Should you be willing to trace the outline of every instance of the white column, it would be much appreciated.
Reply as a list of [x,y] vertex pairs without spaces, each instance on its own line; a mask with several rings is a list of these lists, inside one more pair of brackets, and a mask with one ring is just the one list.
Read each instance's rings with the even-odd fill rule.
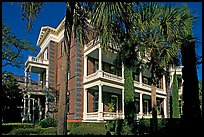
[[125,115],[124,108],[125,110],[124,105],[124,87],[122,90],[122,107],[123,119],[125,118]]
[[31,85],[31,73],[29,71],[28,76],[28,89]]
[[88,76],[87,75],[87,56],[85,56],[84,59],[84,77]]
[[143,93],[140,93],[140,110],[139,114],[142,115],[143,113],[143,98],[142,97]]
[[167,118],[167,102],[165,97],[164,99],[164,109],[163,107],[164,111],[164,117]]
[[142,83],[142,72],[139,72],[139,81],[141,85]]
[[122,78],[124,78],[124,64],[122,64]]
[[28,120],[31,121],[31,116],[30,111],[31,107],[30,102],[31,104],[30,99],[30,95],[28,95]]
[[[49,117],[48,116],[48,98],[46,94],[45,98],[46,99],[45,102],[45,118]],[[49,93],[45,93],[47,94]]]
[[163,90],[166,91],[166,86],[165,79],[165,75],[163,75]]
[[25,80],[24,78],[25,84],[25,88],[27,88],[27,72],[25,70],[24,74],[25,72]]
[[43,89],[43,73],[41,73],[39,74],[40,80],[40,88]]
[[103,114],[103,110],[102,97],[102,86],[103,85],[99,84],[99,91],[98,104],[98,119],[101,120],[102,120],[103,115],[101,114]]
[[26,120],[26,94],[24,94],[23,99],[23,121]]
[[84,110],[83,119],[85,120],[86,119],[87,111],[87,89],[84,89]]
[[102,70],[102,50],[100,46],[99,49],[99,70]]
[[28,78],[28,85],[30,88],[31,84],[31,67],[29,67]]
[[48,69],[46,69],[46,88],[48,88]]
[[42,108],[40,100],[40,98],[38,98],[38,102],[39,110],[39,117],[38,121],[40,121],[42,118]]

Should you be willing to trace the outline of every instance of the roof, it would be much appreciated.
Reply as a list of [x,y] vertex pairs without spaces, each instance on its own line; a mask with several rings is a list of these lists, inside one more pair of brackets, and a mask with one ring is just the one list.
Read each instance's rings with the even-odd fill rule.
[[50,33],[54,33],[52,34],[58,35],[60,31],[64,29],[65,20],[65,16],[62,21],[60,23],[57,28],[55,28],[48,26],[42,26],[38,37],[37,44],[39,46],[41,46],[42,43],[48,35]]

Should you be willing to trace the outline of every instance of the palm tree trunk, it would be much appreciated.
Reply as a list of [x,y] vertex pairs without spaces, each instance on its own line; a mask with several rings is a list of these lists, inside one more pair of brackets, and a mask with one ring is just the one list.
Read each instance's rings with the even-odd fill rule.
[[170,73],[169,75],[170,70],[170,66],[168,65],[167,64],[166,71],[166,84],[165,82],[166,86],[167,100],[167,110],[163,110],[166,111],[167,111],[167,118],[171,117],[170,112],[171,105],[170,102]]
[[187,41],[189,42],[184,43],[181,48],[182,60],[182,65],[184,66],[182,70],[183,74],[182,76],[184,81],[183,86],[183,102],[184,100],[183,113],[184,123],[187,124],[197,120],[200,118],[201,118],[201,113],[199,105],[200,105],[199,97],[198,84],[198,80],[196,66],[196,58],[195,45],[195,41],[191,42]]
[[68,74],[70,67],[70,50],[71,40],[73,29],[73,19],[74,9],[75,3],[73,2],[67,2],[67,8],[65,24],[64,39],[64,44],[62,56],[62,63],[61,80],[59,98],[59,103],[57,125],[57,135],[66,135],[67,131],[67,101],[68,83]]
[[152,134],[156,134],[157,132],[157,109],[156,94],[156,84],[154,84],[154,81],[151,86],[151,93],[152,107],[152,123],[151,121],[152,125],[151,123],[152,127]]

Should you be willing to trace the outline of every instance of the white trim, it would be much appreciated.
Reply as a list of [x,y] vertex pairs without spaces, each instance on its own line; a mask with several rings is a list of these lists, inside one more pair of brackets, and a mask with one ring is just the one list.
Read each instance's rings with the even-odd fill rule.
[[64,38],[64,28],[57,36],[53,34],[49,33],[51,34],[48,34],[48,35],[41,45],[41,47],[40,45],[41,49],[37,56],[35,57],[38,58],[39,57],[41,53],[43,53],[44,50],[48,45],[51,40],[58,43],[59,42]]

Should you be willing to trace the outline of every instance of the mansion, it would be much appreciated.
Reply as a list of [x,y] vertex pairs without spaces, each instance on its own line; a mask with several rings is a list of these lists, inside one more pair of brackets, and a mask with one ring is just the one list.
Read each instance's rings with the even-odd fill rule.
[[[101,47],[99,42],[94,42],[91,39],[90,42],[80,47],[73,43],[71,44],[70,51],[70,71],[68,74],[69,101],[67,103],[67,111],[68,109],[67,118],[69,122],[75,121],[89,122],[93,121],[97,122],[115,119],[124,119],[124,65],[119,69],[115,69],[114,62],[116,57],[116,53],[110,51],[106,51]],[[58,26],[57,28],[46,26],[41,27],[40,33],[36,44],[40,47],[40,51],[36,57],[29,56],[25,64],[25,86],[29,89],[30,81],[32,73],[38,74],[38,85],[35,90],[28,90],[24,95],[23,118],[28,121],[39,120],[49,116],[56,116],[60,89],[62,62],[62,46],[63,48],[65,17]],[[135,93],[134,92],[136,111],[136,118],[151,118],[151,98],[150,71],[146,70],[142,72],[138,72],[133,74]],[[171,93],[166,86],[166,79],[164,75],[158,83],[156,90],[156,95],[158,110],[158,118],[165,117],[169,117],[169,104],[168,97]],[[173,81],[173,75],[175,71],[178,76],[180,101],[182,97],[182,66],[170,68],[170,85],[169,89],[171,89],[171,85]],[[110,111],[110,106],[111,102],[115,107]]]

